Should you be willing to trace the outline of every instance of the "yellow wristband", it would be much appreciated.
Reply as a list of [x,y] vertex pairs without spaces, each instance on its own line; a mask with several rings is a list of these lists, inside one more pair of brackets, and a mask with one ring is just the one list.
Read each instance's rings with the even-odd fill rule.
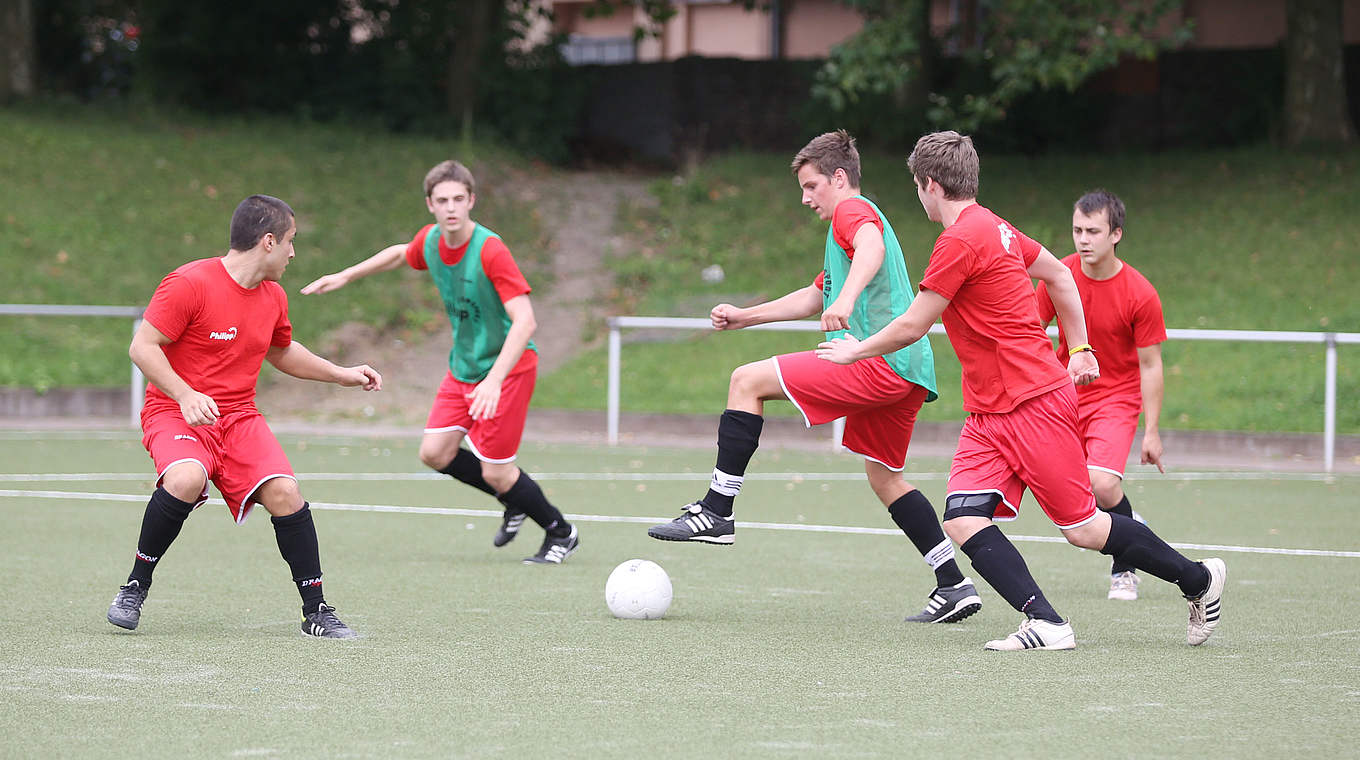
[[1085,351],[1095,353],[1090,344],[1081,344],[1069,349],[1069,356],[1073,356],[1078,353]]

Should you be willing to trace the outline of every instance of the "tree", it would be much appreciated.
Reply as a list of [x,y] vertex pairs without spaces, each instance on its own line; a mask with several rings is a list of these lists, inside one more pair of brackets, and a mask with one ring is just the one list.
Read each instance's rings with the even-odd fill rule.
[[1292,146],[1308,143],[1352,143],[1356,136],[1348,111],[1345,81],[1342,30],[1343,0],[1287,0],[1287,33],[1285,45],[1285,94],[1284,105],[1285,143]]
[[[1141,0],[1115,3],[1104,0],[981,0],[959,4],[969,11],[942,32],[930,29],[930,0],[842,0],[863,13],[867,22],[858,34],[835,48],[819,75],[814,93],[839,114],[849,112],[864,102],[887,97],[927,124],[971,131],[984,124],[1002,120],[1013,103],[1031,91],[1061,88],[1072,91],[1093,74],[1115,66],[1122,57],[1154,58],[1160,49],[1180,44],[1189,38],[1189,24],[1167,26],[1173,12],[1180,8],[1181,0]],[[965,67],[983,76],[969,76],[967,71],[946,77],[939,55],[940,48],[956,51]]]
[[0,54],[0,103],[8,102],[11,98],[32,96],[35,88],[35,30],[32,0],[9,0],[0,9],[0,38],[3,42],[3,50]]

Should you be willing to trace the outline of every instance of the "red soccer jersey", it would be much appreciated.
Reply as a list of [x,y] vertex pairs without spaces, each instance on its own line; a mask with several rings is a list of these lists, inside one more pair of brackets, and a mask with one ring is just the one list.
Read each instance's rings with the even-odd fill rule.
[[[1085,317],[1088,342],[1095,348],[1101,376],[1091,384],[1077,387],[1079,401],[1082,405],[1112,398],[1124,399],[1141,406],[1141,379],[1137,349],[1165,342],[1167,338],[1161,303],[1156,290],[1142,274],[1124,261],[1118,274],[1106,280],[1093,280],[1082,272],[1080,255],[1074,253],[1063,259],[1063,263],[1072,271],[1080,296]],[[1040,283],[1036,292],[1041,322],[1046,324],[1057,316],[1044,284]],[[1060,324],[1057,358],[1067,357],[1068,345],[1065,332]]]
[[[157,288],[143,318],[173,342],[163,348],[172,368],[191,388],[212,398],[223,413],[252,407],[260,368],[271,346],[286,347],[292,342],[286,293],[277,282],[265,281],[252,289],[242,288],[227,272],[220,257],[189,261],[165,277]],[[146,390],[147,405],[177,404],[152,384]]]
[[[484,242],[481,253],[482,268],[495,288],[502,302],[531,292],[531,288],[517,266],[509,250],[499,238],[491,237]],[[407,262],[412,268],[423,271],[428,269],[424,256],[424,242],[431,225],[424,226],[408,246],[405,253]],[[451,265],[458,263],[467,250],[467,243],[457,248],[449,248],[441,234],[439,238],[439,251],[442,262]]]
[[[483,270],[503,303],[531,292],[531,288],[515,262],[507,246],[498,237],[488,237],[482,245],[481,260]],[[413,268],[424,271],[428,269],[424,253],[425,238],[433,223],[423,227],[408,245],[405,252],[406,263]],[[459,262],[467,250],[467,243],[457,248],[450,248],[441,234],[438,240],[440,258],[445,264],[453,265]],[[537,367],[538,353],[533,350],[526,350],[509,374],[520,373]]]
[[[881,236],[883,231],[882,221],[867,202],[860,198],[850,198],[839,203],[833,212],[832,229],[835,241],[852,261],[854,257],[853,240],[860,228],[865,224],[871,223],[875,225]],[[820,272],[813,282],[814,287],[819,290],[823,289],[825,272]]]
[[1040,324],[1032,282],[1027,271],[1042,250],[1040,245],[985,208],[976,204],[966,207],[953,225],[944,230],[937,240],[920,287],[932,291],[949,300],[942,317],[950,342],[962,365],[962,392],[964,409],[971,412],[998,413],[1010,411],[1020,403],[1071,382],[1064,366],[1055,360],[1051,342]]

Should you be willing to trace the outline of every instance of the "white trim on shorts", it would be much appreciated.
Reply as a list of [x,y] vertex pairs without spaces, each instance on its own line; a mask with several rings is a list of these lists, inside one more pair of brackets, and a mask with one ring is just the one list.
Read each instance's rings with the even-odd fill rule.
[[801,406],[784,382],[779,366],[778,357],[770,357],[769,361],[773,362],[777,379],[785,396],[795,407],[800,413],[804,419],[805,427],[811,428],[812,424]]
[[1122,482],[1124,478],[1124,473],[1105,467],[1091,464],[1087,464],[1087,470],[1095,470],[1112,474],[1119,478]]
[[196,509],[204,504],[210,495],[208,489],[211,482],[205,465],[198,459],[191,457],[187,457],[170,462],[165,468],[158,473],[156,484],[158,488],[163,486],[161,486],[165,473],[171,468],[178,464],[186,462],[193,462],[199,465],[203,472],[205,481],[203,490],[198,499],[194,504],[193,509]]
[[469,432],[468,428],[457,425],[450,426],[439,428],[424,428],[422,433],[427,434],[442,433],[454,431],[460,431],[465,434]]
[[1016,517],[998,517],[994,515],[991,519],[994,522],[1007,522],[1017,520],[1020,510],[1018,505],[1014,505],[1009,502],[1001,491],[996,489],[983,489],[984,490],[948,491],[946,494],[946,512],[948,509],[947,502],[950,497],[956,495],[972,495],[993,493],[997,495],[1001,498],[1001,502],[1005,504],[1009,507],[1016,513]]
[[903,472],[905,469],[905,456],[904,459],[904,465],[901,467],[893,467],[876,458],[850,448],[842,444],[846,450],[861,456],[866,460],[876,462],[892,472]]
[[1102,510],[1100,509],[1097,503],[1091,516],[1077,523],[1068,526],[1058,525],[1054,520],[1054,525],[1061,530],[1070,530],[1082,527],[1098,517]]
[[472,453],[482,462],[494,464],[504,464],[514,462],[517,458],[517,453],[505,459],[492,459],[485,456],[478,451],[475,443],[469,434],[464,439]]
[[242,500],[240,508],[240,514],[236,521],[236,525],[243,525],[245,521],[254,507],[251,501],[256,492],[267,482],[273,479],[282,477],[290,479],[297,483],[297,479],[295,475],[283,473],[276,473],[264,477],[258,481]]

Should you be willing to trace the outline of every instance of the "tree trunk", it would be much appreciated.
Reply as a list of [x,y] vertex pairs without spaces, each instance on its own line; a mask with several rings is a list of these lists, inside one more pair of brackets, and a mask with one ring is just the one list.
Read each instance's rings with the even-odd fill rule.
[[458,19],[450,46],[447,98],[448,109],[451,116],[461,121],[464,140],[471,137],[484,43],[491,30],[490,26],[494,16],[493,0],[470,0],[470,2],[455,2],[453,12]]
[[1285,46],[1285,63],[1284,134],[1286,145],[1295,146],[1305,143],[1342,144],[1354,141],[1356,134],[1350,120],[1346,97],[1342,32],[1343,0],[1287,0],[1287,34]]
[[13,98],[30,96],[34,93],[35,65],[34,18],[32,0],[2,0],[0,4],[0,103],[8,102]]

